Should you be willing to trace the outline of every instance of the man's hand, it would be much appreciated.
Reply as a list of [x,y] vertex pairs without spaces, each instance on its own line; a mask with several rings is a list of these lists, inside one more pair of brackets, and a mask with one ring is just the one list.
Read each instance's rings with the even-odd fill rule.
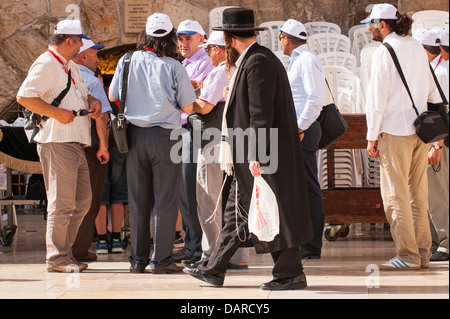
[[75,117],[75,116],[72,111],[60,108],[57,108],[58,112],[54,112],[53,118],[59,122],[63,124],[67,124],[73,122]]
[[[433,147],[431,147],[428,154],[428,165],[437,165],[439,164],[442,151],[442,149],[436,149]],[[438,146],[441,143],[437,143]],[[441,144],[440,146],[442,146]],[[443,145],[443,142],[442,143]]]
[[110,156],[107,148],[101,147],[100,146],[96,154],[96,155],[101,164],[106,164],[109,160]]
[[379,155],[379,151],[377,149],[378,141],[368,141],[367,150],[370,156],[374,158],[377,158]]
[[261,168],[260,167],[260,162],[256,161],[251,161],[249,164],[249,169],[253,177],[260,177],[263,172]]
[[93,95],[88,95],[89,111],[89,115],[92,119],[96,119],[100,116],[102,109],[102,105],[100,101],[92,96]]

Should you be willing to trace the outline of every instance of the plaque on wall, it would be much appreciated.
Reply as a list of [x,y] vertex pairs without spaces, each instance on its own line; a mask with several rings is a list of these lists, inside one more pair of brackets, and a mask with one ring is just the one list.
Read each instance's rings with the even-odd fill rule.
[[147,19],[153,12],[153,2],[148,0],[125,0],[124,5],[124,12],[125,10],[124,19],[124,25],[126,33],[139,33],[145,29]]

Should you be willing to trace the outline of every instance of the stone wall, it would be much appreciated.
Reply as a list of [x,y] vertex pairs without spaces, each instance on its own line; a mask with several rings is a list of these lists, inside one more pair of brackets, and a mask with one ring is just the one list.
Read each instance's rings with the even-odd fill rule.
[[[0,85],[0,112],[15,100],[15,95],[31,64],[46,48],[46,41],[58,21],[68,18],[80,18],[84,26],[86,34],[94,39],[97,43],[106,45],[106,49],[136,42],[136,34],[125,33],[124,16],[124,7],[127,0],[0,0],[0,68],[1,72]],[[212,8],[223,6],[239,6],[255,9],[256,18],[256,25],[266,21],[283,20],[294,18],[304,23],[311,21],[328,21],[340,25],[344,35],[354,25],[367,16],[366,7],[373,1],[365,0],[225,0],[141,0],[149,5],[151,12],[163,12],[170,16],[175,26],[184,19],[195,19],[208,31],[209,13]],[[383,0],[398,7],[400,12],[412,13],[422,10],[448,10],[450,0]]]

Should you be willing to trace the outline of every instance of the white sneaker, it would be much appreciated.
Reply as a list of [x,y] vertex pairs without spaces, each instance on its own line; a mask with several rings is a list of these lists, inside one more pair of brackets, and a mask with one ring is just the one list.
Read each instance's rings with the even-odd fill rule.
[[408,263],[399,259],[396,256],[385,263],[379,265],[379,269],[382,270],[417,270],[421,268],[419,264]]

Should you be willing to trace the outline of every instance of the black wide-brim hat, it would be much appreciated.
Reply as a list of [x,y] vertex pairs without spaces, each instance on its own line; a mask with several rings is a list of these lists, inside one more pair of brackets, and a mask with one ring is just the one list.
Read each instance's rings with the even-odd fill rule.
[[214,27],[211,29],[218,31],[245,32],[254,31],[261,31],[266,29],[262,27],[255,27],[254,12],[250,9],[237,7],[233,8],[228,8],[223,11],[222,22],[222,27]]

